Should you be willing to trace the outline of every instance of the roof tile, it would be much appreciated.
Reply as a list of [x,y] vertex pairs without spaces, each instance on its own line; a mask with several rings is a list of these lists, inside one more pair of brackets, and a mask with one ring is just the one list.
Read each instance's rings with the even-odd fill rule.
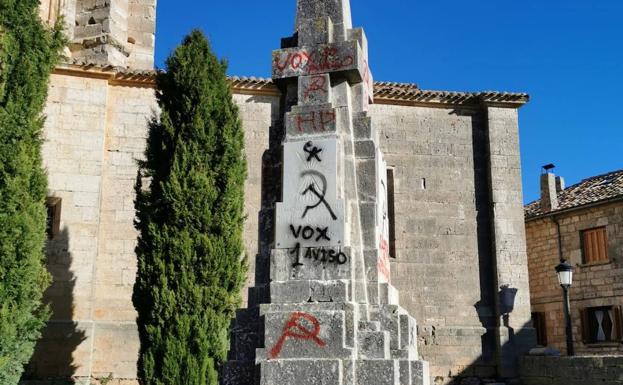
[[579,183],[569,187],[558,193],[559,206],[556,210],[545,212],[541,209],[540,199],[530,203],[525,206],[525,215],[526,219],[530,219],[556,212],[575,208],[590,204],[617,198],[623,198],[623,169],[605,174],[589,178],[584,180]]

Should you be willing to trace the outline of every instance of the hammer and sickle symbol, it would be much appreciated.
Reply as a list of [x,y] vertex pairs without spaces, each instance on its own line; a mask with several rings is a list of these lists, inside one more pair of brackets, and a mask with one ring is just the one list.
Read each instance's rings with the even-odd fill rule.
[[[272,360],[278,357],[287,339],[292,338],[300,340],[310,340],[316,343],[319,347],[323,347],[327,344],[319,338],[320,329],[321,327],[319,321],[312,315],[302,312],[296,312],[291,315],[284,328],[281,336],[273,348],[269,351],[269,356]],[[312,328],[308,328],[311,324]]]
[[[325,199],[326,192],[327,188],[327,181],[325,176],[319,172],[314,170],[310,170],[302,173],[301,175],[302,177],[309,176],[315,177],[313,182],[300,194],[304,196],[310,193],[314,194],[319,200],[313,205],[308,205],[303,213],[302,218],[305,218],[308,212],[318,207],[322,204],[324,205],[331,216],[332,220],[337,220],[338,218],[328,203]],[[316,188],[317,183],[316,178],[321,182],[321,191],[318,191]]]

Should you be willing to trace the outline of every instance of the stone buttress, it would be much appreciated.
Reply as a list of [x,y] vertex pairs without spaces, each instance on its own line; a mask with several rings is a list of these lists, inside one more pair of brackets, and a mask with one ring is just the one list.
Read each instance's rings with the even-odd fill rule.
[[367,112],[373,93],[373,82],[367,59],[367,40],[362,29],[352,27],[349,0],[297,0],[296,35],[283,40],[282,49],[273,52],[273,79],[283,91],[283,127],[279,142],[281,163],[281,196],[274,197],[275,206],[271,215],[270,233],[262,240],[256,268],[269,265],[265,282],[258,278],[249,295],[249,308],[239,311],[233,325],[230,357],[223,369],[222,382],[227,385],[297,385],[301,384],[354,385],[420,385],[429,383],[428,363],[418,360],[416,321],[398,304],[398,293],[390,283],[386,178],[386,168],[375,129]]

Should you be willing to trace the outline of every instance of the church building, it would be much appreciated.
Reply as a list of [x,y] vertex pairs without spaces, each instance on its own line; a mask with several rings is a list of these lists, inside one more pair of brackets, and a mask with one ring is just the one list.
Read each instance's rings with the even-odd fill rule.
[[[536,334],[532,326],[520,164],[518,112],[530,97],[521,93],[424,90],[415,85],[371,80],[370,104],[365,107],[378,132],[378,142],[385,159],[388,228],[387,251],[392,286],[398,290],[400,303],[417,321],[417,346],[420,358],[429,362],[431,384],[448,384],[463,378],[494,379],[517,378],[518,357],[536,345]],[[154,63],[156,0],[42,0],[41,17],[51,23],[63,14],[70,42],[65,59],[52,73],[46,110],[43,152],[49,180],[49,237],[46,260],[54,282],[45,295],[53,313],[26,373],[24,383],[73,378],[80,384],[136,384],[136,364],[139,346],[132,296],[136,270],[134,215],[134,185],[137,174],[137,160],[143,157],[148,122],[156,112]],[[267,280],[262,266],[256,266],[254,255],[274,245],[274,218],[271,214],[281,190],[280,147],[285,123],[281,117],[293,104],[282,86],[270,79],[230,77],[231,87],[244,126],[248,176],[245,194],[245,244],[250,263],[248,287],[259,286]],[[246,303],[262,301],[261,293],[244,290]],[[296,7],[296,1],[266,5]],[[326,3],[349,3],[344,0],[322,0]],[[361,51],[365,38],[357,35]]]

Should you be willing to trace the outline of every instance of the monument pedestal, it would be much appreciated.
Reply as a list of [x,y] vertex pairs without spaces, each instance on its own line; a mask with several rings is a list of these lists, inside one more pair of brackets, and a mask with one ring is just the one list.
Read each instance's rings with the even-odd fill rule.
[[251,291],[249,309],[238,312],[232,331],[232,349],[222,375],[224,385],[429,385],[428,364],[418,360],[416,320],[398,304],[398,293],[392,285],[389,258],[386,167],[378,143],[377,133],[366,111],[371,100],[373,82],[367,59],[367,41],[362,29],[352,29],[349,0],[298,0],[297,5],[297,35],[284,40],[289,46],[273,52],[273,77],[284,93],[282,190],[275,208],[274,235],[270,255],[258,255],[258,261],[269,261],[269,281],[261,283]]

